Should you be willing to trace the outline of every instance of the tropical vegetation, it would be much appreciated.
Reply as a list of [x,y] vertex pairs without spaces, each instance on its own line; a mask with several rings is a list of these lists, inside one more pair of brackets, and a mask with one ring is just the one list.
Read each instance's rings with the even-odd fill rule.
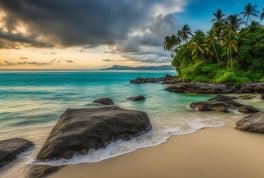
[[219,8],[213,13],[212,26],[208,32],[205,32],[201,30],[192,31],[188,25],[184,25],[176,34],[165,37],[164,44],[164,49],[172,53],[172,64],[176,69],[180,80],[187,81],[211,82],[220,83],[234,83],[257,82],[264,82],[264,28],[263,24],[264,18],[264,8],[261,13],[257,9],[257,5],[247,4],[241,14],[237,14],[225,15]]

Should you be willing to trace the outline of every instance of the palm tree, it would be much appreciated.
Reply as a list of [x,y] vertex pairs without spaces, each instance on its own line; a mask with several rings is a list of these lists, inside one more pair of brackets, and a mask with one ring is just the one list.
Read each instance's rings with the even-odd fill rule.
[[192,35],[191,30],[189,26],[190,25],[185,24],[180,31],[178,31],[179,36],[182,41],[187,41],[188,40],[190,35]]
[[177,37],[174,35],[170,36],[166,36],[164,40],[163,46],[165,50],[171,51],[172,50],[174,46],[178,45],[180,42],[179,42]]
[[228,16],[227,20],[227,24],[228,28],[234,32],[240,31],[239,30],[242,23],[242,21],[239,17],[238,15],[231,15],[229,16]]
[[190,48],[193,60],[194,59],[200,59],[205,57],[205,53],[208,51],[206,47],[204,42],[205,36],[204,32],[200,30],[197,30],[194,34],[193,38],[190,42],[188,46]]
[[229,68],[231,66],[232,68],[233,64],[233,55],[238,53],[238,45],[237,34],[236,36],[232,30],[229,31],[231,32],[228,32],[225,36],[224,41],[224,45],[226,50],[226,54],[228,58],[228,64]]
[[253,5],[249,3],[249,4],[246,5],[244,9],[244,12],[241,13],[245,19],[246,26],[248,26],[248,22],[250,21],[250,17],[253,16],[257,17],[258,15],[258,11],[256,10],[257,6],[255,5]]
[[213,17],[212,22],[219,23],[224,21],[224,16],[225,16],[222,11],[221,9],[217,9],[213,14],[214,18]]
[[213,32],[215,31],[210,31],[209,33],[208,31],[208,36],[206,42],[207,44],[209,49],[213,49],[213,50],[215,54],[216,60],[217,58],[218,63],[220,63],[220,59],[217,51],[216,46],[218,43],[218,41],[215,33]]
[[260,19],[263,20],[264,20],[264,7],[260,16]]

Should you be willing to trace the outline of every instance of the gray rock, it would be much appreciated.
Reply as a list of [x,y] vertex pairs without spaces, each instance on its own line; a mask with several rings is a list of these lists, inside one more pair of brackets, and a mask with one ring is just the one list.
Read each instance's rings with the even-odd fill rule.
[[34,145],[33,143],[29,141],[22,138],[13,138],[15,139],[11,139],[0,141],[0,167],[1,167],[16,159],[16,156],[21,153],[28,150],[28,149]]
[[130,83],[137,84],[152,83],[162,83],[160,82],[169,83],[175,83],[176,79],[177,80],[175,76],[167,75],[163,76],[165,77],[151,78],[137,78],[133,80],[130,81]]
[[237,129],[250,132],[262,133],[263,135],[264,131],[264,114],[263,112],[259,112],[259,113],[252,114],[245,117],[241,120],[236,123],[236,129]]
[[60,169],[64,167],[62,166],[57,166],[41,165],[32,165],[32,167],[30,167],[27,178],[42,178],[47,176],[58,171]]
[[137,101],[141,101],[147,99],[142,95],[137,96],[128,98],[127,97],[128,100]]
[[61,117],[51,132],[45,143],[37,156],[38,160],[44,161],[63,158],[70,159],[73,155],[78,154],[86,153],[92,149],[97,149],[105,147],[110,143],[117,140],[128,140],[151,130],[152,126],[146,113],[138,111],[124,109],[114,106],[105,107],[90,109],[67,109],[65,113]]
[[102,98],[98,99],[93,101],[93,102],[98,104],[107,105],[114,105],[114,101],[113,103],[112,99],[108,98]]
[[196,82],[180,82],[182,83],[177,83],[166,88],[167,91],[181,93],[190,93],[209,94],[220,94],[235,93],[236,89],[237,91],[237,86],[235,85],[219,84],[215,84]]
[[191,82],[175,82],[177,83],[173,84],[166,88],[167,91],[181,93],[190,93],[209,94],[220,94],[239,93],[264,93],[264,83],[247,83],[242,85],[230,84],[217,84],[211,83]]
[[242,113],[244,113],[246,114],[259,112],[260,111],[251,106],[243,105],[233,100],[236,98],[222,95],[217,95],[216,97],[212,98],[207,101],[191,103],[190,106],[193,109],[197,111],[213,111],[224,112],[228,112],[233,110],[237,110]]

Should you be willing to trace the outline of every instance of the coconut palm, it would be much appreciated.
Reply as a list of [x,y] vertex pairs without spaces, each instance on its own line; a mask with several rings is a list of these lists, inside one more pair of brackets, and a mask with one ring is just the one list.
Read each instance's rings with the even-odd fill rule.
[[176,36],[174,35],[170,36],[166,36],[163,44],[164,49],[170,51],[172,50],[174,46],[178,45],[180,42]]
[[233,31],[230,28],[230,30],[225,36],[224,41],[223,39],[226,52],[226,55],[228,59],[228,66],[231,67],[233,66],[233,58],[234,54],[237,54],[238,52],[238,44],[237,35],[235,35]]
[[246,26],[248,26],[248,24],[250,20],[251,16],[256,17],[258,16],[258,11],[256,10],[257,6],[255,5],[253,5],[249,3],[249,4],[246,5],[243,12],[241,13],[245,19]]
[[218,41],[215,33],[213,32],[215,31],[211,31],[209,32],[208,33],[208,38],[207,36],[206,42],[208,46],[209,49],[213,49],[215,56],[219,64],[221,62],[217,51],[216,46],[218,45]]
[[235,32],[239,31],[241,24],[242,26],[242,21],[239,17],[238,15],[231,15],[227,17],[227,22],[226,22],[229,29],[233,31],[234,32]]
[[194,34],[193,38],[190,42],[188,46],[190,49],[192,54],[192,58],[195,59],[204,59],[205,57],[206,52],[210,50],[207,49],[205,42],[204,44],[205,35],[203,31],[199,30],[197,30]]
[[263,20],[264,20],[264,7],[260,16],[260,19]]
[[225,16],[222,11],[221,9],[217,9],[213,14],[214,18],[211,20],[216,23],[220,23],[224,21],[224,16]]
[[189,38],[191,34],[192,36],[191,30],[189,26],[190,25],[185,24],[182,28],[178,33],[179,36],[182,41],[187,41]]

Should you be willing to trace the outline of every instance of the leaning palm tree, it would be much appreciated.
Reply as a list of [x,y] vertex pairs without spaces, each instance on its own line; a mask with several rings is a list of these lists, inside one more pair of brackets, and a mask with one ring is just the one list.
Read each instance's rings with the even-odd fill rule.
[[253,5],[249,3],[249,4],[246,5],[243,12],[241,13],[245,19],[245,23],[247,27],[248,25],[248,24],[250,20],[251,16],[256,17],[258,16],[258,11],[256,10],[257,6],[255,5]]
[[185,24],[179,32],[180,39],[182,39],[182,41],[187,41],[189,38],[191,34],[192,36],[191,30],[189,26],[190,25]]
[[170,36],[166,36],[164,40],[163,46],[165,50],[171,51],[172,50],[174,46],[178,44],[177,37],[174,35]]
[[264,7],[260,16],[260,19],[263,20],[264,20]]

